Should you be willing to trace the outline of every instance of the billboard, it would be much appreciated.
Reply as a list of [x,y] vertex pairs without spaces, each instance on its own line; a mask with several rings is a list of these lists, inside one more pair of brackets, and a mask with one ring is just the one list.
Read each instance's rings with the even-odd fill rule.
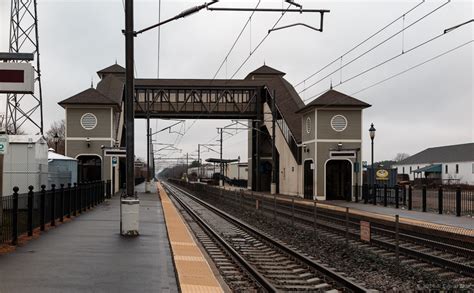
[[32,65],[28,63],[22,63],[0,62],[0,93],[13,94],[17,93],[28,94],[34,94],[34,70]]

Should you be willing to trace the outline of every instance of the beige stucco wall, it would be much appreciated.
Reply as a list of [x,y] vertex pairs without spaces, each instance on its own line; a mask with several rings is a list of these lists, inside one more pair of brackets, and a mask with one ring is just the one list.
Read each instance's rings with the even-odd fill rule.
[[[301,185],[298,183],[301,176],[301,171],[279,127],[277,125],[275,129],[276,137],[275,144],[279,154],[279,190],[280,194],[292,195],[296,195],[301,196],[302,192]],[[270,108],[266,102],[264,105],[264,117],[265,125],[271,135],[272,132],[272,120]]]
[[[319,109],[317,112],[317,139],[361,139],[361,109],[351,110],[343,110],[333,109],[327,108],[329,109]],[[330,122],[335,115],[343,115],[347,120],[347,127],[344,131],[338,132],[332,129]]]
[[[68,107],[66,110],[66,117],[67,137],[97,137],[106,138],[113,137],[112,128],[112,107],[96,108],[87,108],[83,107],[79,108],[72,108]],[[85,113],[90,113],[94,114],[97,118],[97,126],[91,130],[87,130],[82,127],[80,122],[81,118]]]

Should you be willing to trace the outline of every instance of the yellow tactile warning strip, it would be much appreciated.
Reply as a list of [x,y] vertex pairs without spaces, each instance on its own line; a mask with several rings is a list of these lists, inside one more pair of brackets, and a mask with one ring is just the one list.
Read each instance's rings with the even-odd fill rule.
[[204,256],[195,242],[181,216],[178,212],[166,193],[160,183],[156,183],[160,194],[171,247],[172,252],[181,290],[181,292],[205,293],[210,292],[224,292],[212,271]]

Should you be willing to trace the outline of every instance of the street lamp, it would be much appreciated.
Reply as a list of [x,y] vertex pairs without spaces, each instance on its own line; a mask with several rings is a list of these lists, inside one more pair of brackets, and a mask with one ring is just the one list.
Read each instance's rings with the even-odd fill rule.
[[376,205],[376,200],[375,181],[375,177],[374,158],[374,141],[376,129],[375,130],[374,125],[375,124],[371,123],[371,127],[369,129],[369,133],[371,140],[371,158],[372,180],[373,201],[373,204]]
[[58,147],[59,137],[58,133],[55,133],[54,138],[53,136],[53,140],[55,144],[55,152],[58,153]]

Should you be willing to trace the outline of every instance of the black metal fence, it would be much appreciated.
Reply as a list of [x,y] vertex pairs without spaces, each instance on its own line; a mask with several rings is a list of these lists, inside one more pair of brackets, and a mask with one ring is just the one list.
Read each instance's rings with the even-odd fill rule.
[[463,190],[459,187],[453,189],[440,187],[437,189],[428,189],[425,185],[421,188],[412,188],[412,186],[396,186],[392,187],[384,186],[370,186],[366,185],[354,187],[354,196],[356,202],[362,202],[366,204],[372,204],[425,212],[433,212],[441,214],[453,214],[457,216],[474,215],[474,190]]
[[78,183],[56,186],[52,184],[51,189],[47,190],[45,185],[41,185],[41,190],[34,191],[33,186],[29,186],[29,193],[18,194],[19,187],[14,187],[12,195],[2,197],[1,200],[0,243],[10,243],[15,246],[18,242],[18,236],[24,234],[32,236],[35,229],[39,228],[40,231],[44,231],[47,225],[55,226],[57,221],[63,222],[65,218],[71,218],[71,216],[77,216],[99,204],[112,195],[111,190],[111,181],[99,181]]

